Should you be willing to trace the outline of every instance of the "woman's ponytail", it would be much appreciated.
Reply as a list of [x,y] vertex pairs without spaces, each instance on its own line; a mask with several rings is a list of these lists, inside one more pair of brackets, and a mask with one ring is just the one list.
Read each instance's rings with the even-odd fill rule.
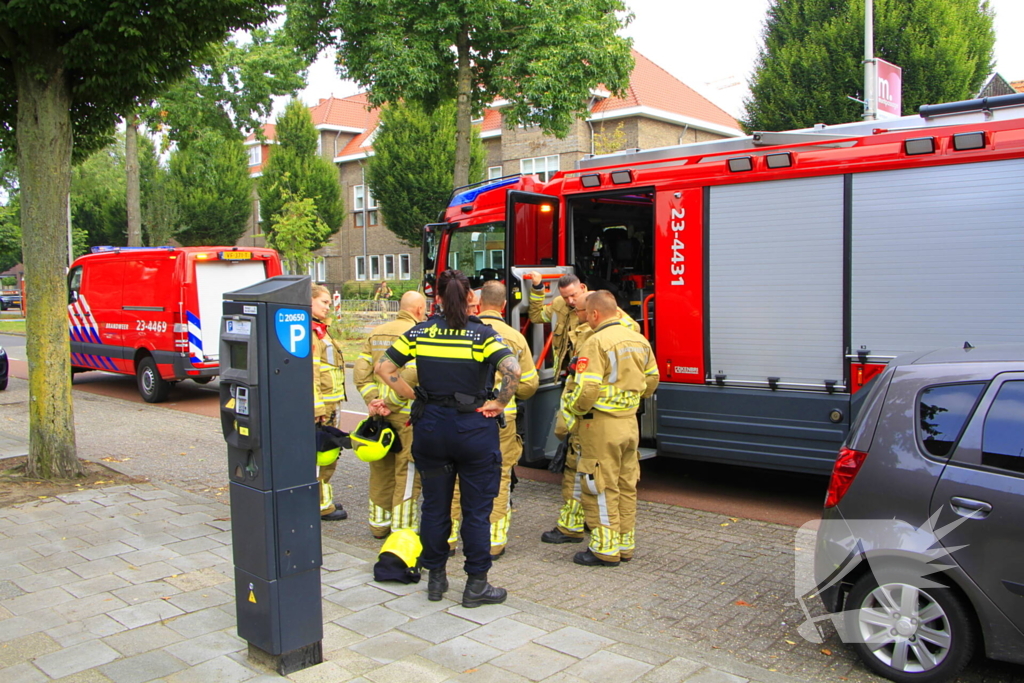
[[461,271],[448,269],[442,272],[438,277],[437,286],[441,296],[443,314],[449,327],[457,329],[465,328],[468,318],[467,308],[469,299],[470,285],[468,279]]

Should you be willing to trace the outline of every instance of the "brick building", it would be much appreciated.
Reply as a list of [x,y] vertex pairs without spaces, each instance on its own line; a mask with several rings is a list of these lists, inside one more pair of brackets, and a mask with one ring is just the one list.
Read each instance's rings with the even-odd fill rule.
[[[634,148],[645,149],[742,135],[737,120],[634,50],[635,66],[627,92],[622,98],[596,91],[591,100],[589,120],[578,122],[564,140],[545,135],[537,128],[505,127],[500,103],[489,109],[475,124],[479,128],[486,155],[486,174],[490,178],[519,173],[540,175],[543,180],[559,170],[571,170],[583,156]],[[349,280],[366,281],[418,279],[421,268],[420,248],[407,246],[382,225],[374,198],[367,193],[363,174],[365,162],[372,154],[372,138],[378,122],[378,111],[368,108],[365,93],[349,97],[323,99],[310,111],[319,136],[320,155],[336,163],[347,215],[341,228],[318,254],[312,275],[316,281],[330,283],[332,289]],[[262,144],[251,135],[247,143],[250,153],[250,173],[256,178],[274,146],[275,126],[268,124],[265,128],[266,143]],[[247,234],[238,242],[242,245],[263,246],[258,220],[258,197],[254,196],[254,211]]]

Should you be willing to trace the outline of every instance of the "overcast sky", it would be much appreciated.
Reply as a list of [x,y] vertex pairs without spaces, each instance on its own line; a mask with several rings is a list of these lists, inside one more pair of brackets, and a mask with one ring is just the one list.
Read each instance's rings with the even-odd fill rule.
[[[710,2],[691,0],[626,0],[636,17],[625,33],[633,38],[636,49],[677,78],[700,92],[734,116],[740,115],[746,84],[758,51],[765,13],[770,0],[717,0]],[[995,53],[997,71],[1008,80],[1024,80],[1024,0],[988,0],[994,10],[996,38]],[[309,104],[315,104],[322,97],[351,95],[358,91],[354,84],[337,79],[331,59],[322,59],[310,70],[310,85],[301,96]]]

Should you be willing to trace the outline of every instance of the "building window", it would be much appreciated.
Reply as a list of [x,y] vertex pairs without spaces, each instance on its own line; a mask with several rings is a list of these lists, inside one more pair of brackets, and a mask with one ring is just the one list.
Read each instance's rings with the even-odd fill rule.
[[364,209],[376,209],[377,205],[372,193],[368,193],[368,201],[364,201],[368,192],[368,188],[363,185],[357,185],[353,187],[354,195],[354,210],[359,211],[363,211]]
[[488,180],[496,179],[501,177],[503,173],[503,166],[494,166],[488,168]]
[[362,228],[367,219],[371,227],[378,225],[378,211],[359,211],[354,214],[354,228]]
[[261,202],[258,197],[255,202],[255,217],[257,224],[262,222],[261,207]]
[[395,280],[395,259],[394,255],[384,255],[384,278],[390,280]]
[[550,155],[552,156],[539,157],[520,160],[522,175],[537,175],[542,182],[549,180],[553,174],[559,170],[559,155]]
[[495,249],[493,250],[489,250],[490,268],[497,270],[504,270],[504,250],[500,249]]
[[324,257],[320,256],[321,257],[314,257],[308,266],[307,273],[314,283],[315,282],[320,283],[326,281],[326,263]]
[[399,278],[402,280],[407,280],[411,279],[411,258],[410,254],[401,254],[399,257]]
[[261,145],[257,143],[249,148],[249,166],[255,166],[261,164],[262,160],[262,149]]
[[474,267],[477,272],[485,267],[485,250],[474,250],[473,254],[474,258]]
[[366,265],[364,256],[355,256],[355,280],[364,281],[367,279],[366,274]]
[[323,147],[322,145],[323,141],[322,136],[318,131],[317,140],[317,156],[322,156]]
[[374,281],[380,279],[380,256],[376,255],[369,256],[370,266],[370,279]]

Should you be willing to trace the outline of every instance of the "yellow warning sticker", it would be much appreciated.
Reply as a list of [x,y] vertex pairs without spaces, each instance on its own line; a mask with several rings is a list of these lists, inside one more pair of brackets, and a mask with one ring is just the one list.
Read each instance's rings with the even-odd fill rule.
[[243,426],[239,426],[238,429],[239,434],[244,436],[248,436],[249,432],[248,428]]
[[233,410],[235,406],[235,400],[232,396],[225,405],[224,408],[228,410]]
[[248,601],[255,604],[257,601],[254,593],[251,589],[250,591]]

